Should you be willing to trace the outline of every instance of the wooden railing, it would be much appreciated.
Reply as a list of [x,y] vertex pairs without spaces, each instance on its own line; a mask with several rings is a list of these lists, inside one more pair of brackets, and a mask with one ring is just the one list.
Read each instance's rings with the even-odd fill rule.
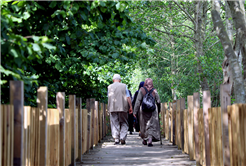
[[58,92],[56,98],[57,109],[51,109],[47,108],[48,102],[48,91],[47,87],[40,87],[37,91],[37,108],[23,105],[24,101],[24,93],[23,82],[19,81],[10,81],[10,105],[1,105],[0,109],[0,166],[25,165],[30,166],[53,165],[64,165],[62,166],[74,165],[77,161],[81,162],[83,159],[82,155],[87,152],[100,142],[110,131],[109,122],[109,115],[106,104],[100,103],[94,99],[87,99],[86,105],[87,109],[82,109],[81,97],[77,99],[75,95],[69,95],[69,108],[65,108],[65,92]]
[[199,93],[195,93],[191,96],[187,96],[187,109],[185,109],[185,101],[184,97],[179,100],[168,103],[162,103],[161,107],[162,133],[164,137],[175,145],[185,153],[189,154],[191,160],[196,160],[197,165],[229,165],[233,166],[240,165],[246,165],[246,104],[236,104],[230,105],[230,97],[225,92],[223,85],[221,87],[221,107],[211,108],[210,95],[209,91],[204,91],[203,93],[202,102],[203,108],[200,108],[200,98]]

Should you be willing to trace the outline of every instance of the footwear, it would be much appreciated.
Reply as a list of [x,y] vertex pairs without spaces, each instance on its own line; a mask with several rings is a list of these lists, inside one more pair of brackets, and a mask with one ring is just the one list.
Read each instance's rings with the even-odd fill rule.
[[122,145],[126,144],[125,140],[120,140],[120,141]]
[[147,141],[145,140],[143,140],[142,143],[143,145],[147,145]]
[[130,130],[130,135],[132,135],[132,132]]
[[114,145],[118,145],[119,143],[120,142],[115,142]]
[[154,145],[152,143],[148,143],[148,147],[152,147]]

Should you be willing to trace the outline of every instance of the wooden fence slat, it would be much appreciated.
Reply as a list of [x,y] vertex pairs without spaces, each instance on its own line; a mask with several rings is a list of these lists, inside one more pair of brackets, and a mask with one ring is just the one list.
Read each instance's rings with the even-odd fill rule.
[[197,91],[196,93],[193,93],[194,102],[193,106],[194,104],[194,128],[195,144],[195,152],[196,160],[196,164],[199,165],[200,158],[199,149],[199,136],[198,121],[198,113],[200,106],[200,95]]
[[242,145],[242,155],[243,153],[242,158],[242,164],[240,165],[246,165],[246,112],[245,114],[246,108],[246,104],[243,104],[242,109],[241,107],[241,111],[242,121],[243,121],[241,125],[242,129],[241,127],[241,131],[244,131],[241,133],[241,137],[242,141],[241,139]]
[[176,132],[175,130],[176,140],[177,140],[176,143],[178,147],[178,149],[181,149],[181,128],[180,113],[181,113],[180,108],[180,102],[182,101],[178,100],[176,102],[177,106],[176,104],[176,130],[175,128]]
[[13,105],[9,105],[10,113],[10,166],[13,166],[14,152],[14,109]]
[[169,133],[169,141],[172,142],[173,142],[173,113],[172,104],[173,103],[169,102],[169,106],[170,116],[170,123],[169,130],[170,128]]
[[103,125],[103,139],[106,135],[106,106],[104,102],[103,104],[103,123],[102,121]]
[[238,136],[237,137],[238,155],[238,165],[242,165],[243,163],[242,164],[243,159],[242,156],[244,155],[242,149],[242,139],[243,141],[242,134],[243,131],[242,128],[243,130],[242,125],[243,125],[242,122],[243,118],[241,113],[242,111],[241,112],[242,108],[242,104],[236,104],[238,108],[238,114],[237,112],[238,116],[237,129],[238,132],[237,133]]
[[3,138],[3,105],[0,105],[0,166],[2,166],[2,152],[3,146],[2,148],[3,142],[2,144]]
[[59,154],[59,165],[61,166],[65,166],[65,152],[66,154],[65,149],[65,127],[66,129],[65,124],[66,126],[65,119],[65,92],[57,92],[56,96],[56,100],[57,108],[59,112],[59,123],[60,121],[59,126],[60,126],[59,129],[59,133],[60,137],[59,142],[60,143],[59,150],[60,151]]
[[40,139],[39,141],[40,145],[39,157],[40,165],[46,165],[47,151],[47,115],[48,97],[48,88],[44,86],[43,87],[39,87],[37,91],[37,106],[39,110],[40,114],[39,121],[40,119],[40,123],[39,127],[40,129],[39,133]]
[[205,141],[205,145],[206,165],[210,165],[211,164],[210,161],[210,151],[209,147],[210,149],[209,142],[209,130],[208,113],[208,109],[211,108],[211,96],[210,91],[203,91],[203,100],[202,98],[203,106],[203,111],[204,125],[204,129]]
[[99,107],[98,101],[95,101],[95,105],[94,116],[94,145],[97,145],[98,143],[98,133],[99,135],[98,128],[98,105]]
[[169,112],[168,108],[167,103],[164,103],[165,115],[165,137],[168,141],[169,137]]
[[3,105],[3,145],[2,143],[3,147],[2,146],[3,150],[2,165],[5,166],[10,165],[10,130],[9,125],[10,121],[10,117],[7,107],[7,105]]
[[59,117],[59,110],[57,109],[48,109],[47,112],[48,113],[47,120],[47,161],[47,165],[58,166],[59,164],[59,154],[60,156],[59,149],[59,144],[60,146],[59,139],[60,141],[59,130],[60,129],[59,122],[60,118]]
[[200,136],[199,141],[200,157],[200,164],[202,165],[206,165],[205,160],[205,151],[204,147],[205,149],[204,134],[204,129],[203,114],[203,110],[201,107],[199,110],[199,128]]
[[71,118],[70,111],[69,109],[65,109],[65,165],[67,166],[71,164],[71,132],[72,134],[71,129],[72,129],[71,126],[72,125],[71,122]]
[[90,131],[91,133],[91,112],[90,103],[90,99],[86,99],[86,109],[88,110],[87,119],[88,117],[87,121],[88,125],[87,126],[87,145],[86,143],[87,147],[87,151],[89,151],[91,142],[90,135],[91,135]]
[[216,163],[216,159],[215,161],[216,156],[214,155],[216,155],[215,150],[215,143],[214,145],[215,135],[213,134],[214,132],[214,126],[215,122],[214,111],[215,108],[212,108],[211,111],[211,118],[210,116],[211,120],[211,133],[210,131],[211,135],[211,165],[215,165]]
[[99,123],[100,129],[99,133],[100,137],[99,135],[99,140],[102,140],[103,138],[103,103],[100,103],[100,107],[99,120],[100,118]]
[[75,156],[74,161],[76,162],[78,160],[79,156],[79,144],[78,140],[79,142],[78,135],[78,126],[79,128],[78,123],[78,108],[74,107],[76,108],[75,111],[75,140],[74,138],[75,142],[75,146],[74,144],[75,148]]
[[38,108],[35,108],[35,138],[36,136],[35,143],[35,165],[40,165],[40,118],[39,120],[40,116],[40,112]]
[[195,159],[195,155],[194,150],[195,149],[194,142],[194,118],[193,109],[194,111],[193,104],[193,96],[187,96],[188,110],[187,108],[188,114],[188,136],[189,134],[188,138],[189,152],[190,160],[194,160]]
[[91,114],[91,120],[90,127],[91,125],[90,140],[91,140],[90,143],[90,149],[93,149],[93,145],[95,144],[94,140],[94,136],[95,124],[95,118],[94,120],[95,112],[95,100],[93,97],[91,100],[90,98],[90,102]]
[[30,154],[31,152],[30,166],[36,165],[35,164],[35,151],[36,147],[35,144],[36,138],[35,129],[36,125],[35,121],[36,122],[35,120],[36,108],[31,107],[31,122],[30,127],[31,127],[30,131],[31,129],[31,134],[30,136],[31,140],[30,139],[31,148],[30,146],[31,151]]
[[186,99],[182,98],[180,100],[180,124],[181,122],[180,127],[180,145],[182,150],[184,151],[184,136],[185,138],[184,131],[184,116],[185,104],[185,100]]
[[78,110],[78,115],[77,113],[78,118],[76,119],[78,119],[77,123],[78,121],[77,125],[78,123],[78,138],[77,136],[78,142],[78,159],[81,163],[82,161],[83,154],[82,147],[82,99],[80,98],[76,98],[76,106]]
[[233,161],[232,154],[233,156],[232,151],[232,106],[230,105],[227,106],[228,118],[228,132],[229,142],[230,156],[230,165],[233,166]]
[[73,166],[75,162],[76,150],[77,147],[75,146],[76,142],[76,96],[74,95],[69,95],[69,106],[70,116],[71,130],[70,128],[71,136],[71,162]]
[[188,144],[188,135],[189,137],[188,132],[188,111],[186,108],[183,113],[185,114],[183,114],[184,120],[184,152],[187,154],[189,154],[189,150],[188,147],[189,149]]
[[221,113],[222,115],[221,110],[222,112],[221,107],[218,107],[217,114],[218,112],[218,122],[219,120],[218,127],[218,134],[217,132],[218,136],[217,145],[218,145],[219,161],[219,165],[223,165],[223,148],[222,148],[223,146],[222,141],[223,143],[222,136],[222,126]]
[[31,107],[29,106],[25,106],[24,109],[24,120],[23,118],[24,122],[24,165],[25,165],[29,166],[30,164],[30,142],[31,144],[30,139],[30,119]]
[[24,100],[24,86],[23,81],[10,81],[10,105],[13,105],[14,107],[14,149],[14,165],[21,165],[21,164],[23,161],[23,140],[23,118]]
[[222,84],[224,85],[220,85],[220,94],[221,112],[221,119],[222,127],[223,127],[222,131],[223,155],[223,163],[225,166],[229,166],[230,164],[230,154],[229,141],[228,124],[228,115],[227,106],[230,105],[231,105],[231,98],[230,93],[231,89],[231,85],[227,84]]
[[176,101],[173,101],[172,106],[172,119],[173,125],[172,123],[173,127],[173,131],[172,129],[173,135],[172,133],[173,137],[173,145],[177,145],[177,137],[176,139],[177,136],[176,131],[177,133],[176,129],[176,125],[177,127],[176,122],[176,110],[177,106]]
[[87,109],[82,109],[82,151],[83,155],[88,149],[87,146],[88,141],[87,143],[88,133],[88,113]]

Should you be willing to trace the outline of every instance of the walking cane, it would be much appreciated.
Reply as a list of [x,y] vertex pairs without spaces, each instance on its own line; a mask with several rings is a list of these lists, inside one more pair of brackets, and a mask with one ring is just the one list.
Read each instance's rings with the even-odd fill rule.
[[161,127],[160,123],[159,112],[158,115],[159,124],[160,132],[160,145],[162,145],[161,132]]

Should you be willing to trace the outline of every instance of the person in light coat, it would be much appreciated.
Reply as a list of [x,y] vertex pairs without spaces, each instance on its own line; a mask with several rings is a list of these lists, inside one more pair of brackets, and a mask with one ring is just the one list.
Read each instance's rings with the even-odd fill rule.
[[126,142],[128,127],[128,111],[131,115],[132,113],[132,108],[131,99],[126,84],[121,83],[121,78],[119,74],[114,74],[113,79],[113,84],[108,85],[108,109],[110,113],[110,120],[112,136],[115,140],[115,145],[119,144],[120,141],[122,145],[127,143]]

